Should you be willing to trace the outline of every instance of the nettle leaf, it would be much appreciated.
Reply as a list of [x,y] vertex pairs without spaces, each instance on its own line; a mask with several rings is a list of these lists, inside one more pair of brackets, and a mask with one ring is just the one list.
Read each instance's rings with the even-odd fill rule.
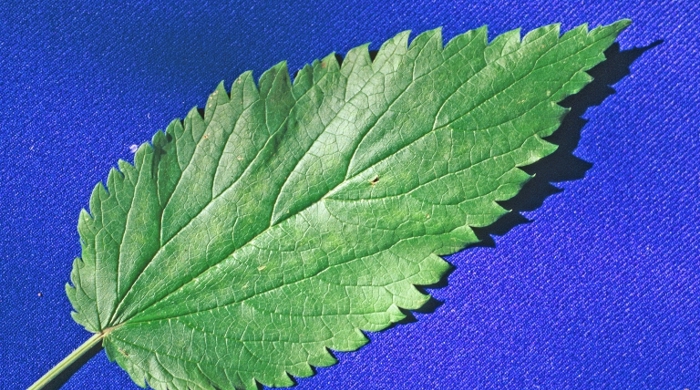
[[334,54],[303,68],[292,82],[284,62],[263,73],[257,86],[250,71],[241,75],[227,91],[221,84],[209,98],[203,116],[194,108],[183,121],[176,120],[136,151],[134,165],[121,161],[109,174],[106,188],[98,183],[90,199],[90,213],[82,211],[78,224],[83,258],[75,260],[67,292],[75,310],[72,317],[90,331],[101,335],[108,357],[123,367],[137,384],[158,389],[255,389],[256,381],[268,386],[292,386],[290,375],[303,378],[313,374],[312,366],[328,366],[337,362],[328,350],[353,351],[368,342],[362,331],[379,331],[404,318],[403,310],[419,309],[429,298],[413,286],[437,283],[450,267],[441,257],[478,241],[471,227],[489,226],[507,211],[496,202],[513,198],[530,176],[520,169],[553,152],[556,147],[542,139],[556,130],[567,110],[556,104],[592,81],[586,71],[604,59],[603,52],[630,22],[625,20],[589,31],[583,25],[560,36],[558,24],[539,28],[521,38],[518,30],[505,33],[488,44],[486,27],[460,34],[444,46],[439,29],[422,33],[408,45],[409,32],[403,32],[383,44],[372,61],[366,45],[350,50],[340,66]]

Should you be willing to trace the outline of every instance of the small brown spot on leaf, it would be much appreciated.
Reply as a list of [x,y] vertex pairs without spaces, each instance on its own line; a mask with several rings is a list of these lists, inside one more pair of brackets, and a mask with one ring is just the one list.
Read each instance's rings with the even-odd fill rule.
[[124,350],[120,348],[118,348],[118,350],[123,356],[128,357],[129,357],[129,354]]
[[210,138],[209,137],[208,134],[204,134],[203,138],[206,139]]
[[379,176],[375,176],[369,183],[373,186],[374,185],[379,181]]

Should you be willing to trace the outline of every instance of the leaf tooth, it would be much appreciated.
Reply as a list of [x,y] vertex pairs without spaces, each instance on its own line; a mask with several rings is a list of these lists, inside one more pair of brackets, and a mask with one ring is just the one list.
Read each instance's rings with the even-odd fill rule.
[[258,382],[250,375],[242,375],[239,371],[239,377],[241,381],[241,385],[242,385],[241,389],[248,390],[258,390]]
[[562,121],[567,114],[571,111],[571,107],[564,107],[557,103],[551,102],[550,108],[556,115],[557,120],[555,124],[551,128],[547,128],[542,130],[537,133],[540,137],[545,138],[549,136],[555,132],[560,126]]
[[345,326],[340,329],[328,343],[328,347],[334,350],[344,352],[356,350],[365,345],[369,340],[359,328]]
[[588,43],[586,51],[589,58],[582,70],[588,70],[605,59],[604,50],[610,46],[615,40],[619,34],[631,24],[631,21],[627,19],[623,19],[608,26],[599,26],[589,32],[585,38]]
[[[410,310],[416,310],[423,306],[430,298],[430,296],[419,291],[411,284],[404,281],[388,285],[386,288],[393,296],[393,300],[394,304],[392,306],[399,306],[393,310],[391,306],[388,310],[392,317],[397,317],[397,313],[398,307]],[[391,322],[396,322],[393,318]]]
[[135,184],[143,163],[147,156],[153,153],[153,146],[148,143],[144,143],[139,146],[134,156],[134,165],[128,162],[123,160],[119,160],[118,163],[119,168],[126,176],[130,176],[131,181]]
[[489,225],[507,213],[508,211],[497,203],[489,200],[490,201],[481,202],[479,205],[481,212],[478,214],[468,215],[466,219],[466,225],[473,227],[484,227]]
[[286,371],[282,370],[282,371],[277,372],[275,377],[274,378],[274,382],[271,384],[277,387],[289,387],[294,385],[295,383]]
[[556,101],[561,101],[563,97],[575,94],[579,92],[588,84],[594,79],[587,72],[581,71],[573,75],[570,81],[569,81],[555,94],[553,99]]
[[[408,47],[409,51],[416,50],[420,52],[426,48],[434,50],[436,49],[441,50],[442,48],[442,29],[443,28],[439,27],[434,29],[425,31],[417,35],[411,42]],[[437,42],[440,45],[436,45]]]
[[[534,177],[519,168],[515,168],[503,175],[503,184],[493,192],[494,202],[499,202],[508,200],[517,195],[525,184]],[[507,212],[511,210],[503,209]]]
[[252,71],[247,71],[243,73],[232,83],[230,93],[230,100],[236,102],[244,107],[247,107],[255,101],[260,100],[260,95],[255,83],[252,73]]
[[290,76],[288,71],[286,62],[281,62],[265,72],[264,72],[259,81],[260,98],[265,102],[265,122],[269,135],[277,132],[287,120],[288,112],[296,103],[291,92],[292,90]]
[[443,50],[443,56],[446,58],[450,57],[454,52],[457,52],[470,45],[471,41],[477,40],[481,42],[484,48],[487,44],[487,26],[482,26],[482,27],[465,32],[454,37],[448,41]]
[[284,89],[290,89],[291,85],[286,61],[282,61],[262,73],[258,82],[258,89],[261,97],[264,98],[284,95],[285,93]]
[[265,386],[270,387],[289,387],[295,384],[284,370],[275,369],[275,371],[256,371],[254,375],[255,380]]
[[521,45],[520,37],[521,29],[519,28],[504,33],[498,36],[488,45],[484,51],[484,57],[487,63],[491,63],[519,49]]
[[[77,272],[77,270],[83,266],[75,263],[75,258],[73,265],[73,269],[70,276],[71,283],[66,283],[64,288],[68,297],[70,302],[75,306],[78,304],[76,295],[77,291],[77,287],[74,287],[76,282],[79,283],[79,275],[72,275]],[[73,283],[73,285],[70,284]]]
[[184,131],[184,130],[181,119],[177,118],[176,118],[169,123],[165,131],[166,135],[170,135],[174,139],[179,139]]
[[354,70],[357,68],[363,69],[371,66],[372,62],[369,53],[369,44],[367,43],[351,49],[346,54],[344,58],[340,69],[347,77],[351,73],[358,72]]
[[[101,208],[102,202],[108,198],[109,194],[106,189],[102,182],[98,182],[93,189],[90,199],[89,206],[91,216],[93,220],[101,221]],[[109,183],[122,179],[121,175],[115,168],[111,168],[107,181],[109,188]]]
[[[96,306],[92,303],[96,300],[94,277],[94,265],[86,264],[79,258],[73,260],[73,267],[70,277],[73,287],[68,282],[65,286],[65,290],[70,302],[74,308],[81,308],[80,312],[72,310],[71,315],[75,321],[84,326],[88,331],[97,332],[100,328],[99,319]],[[83,274],[88,278],[83,279]]]
[[339,71],[340,67],[335,56],[335,53],[331,53],[331,54],[319,60],[313,61],[311,65],[313,82],[314,83],[313,87],[318,87],[318,80],[324,80],[327,75],[334,72]]
[[[613,41],[619,34],[621,32],[631,25],[632,21],[629,19],[622,19],[608,25],[602,25],[597,27],[590,31],[589,36],[596,38],[599,36],[611,36]],[[612,42],[608,43],[611,44]]]
[[571,29],[577,31],[573,34],[578,34],[582,33],[587,35],[590,30],[589,27],[589,23],[586,22],[577,27],[573,29]]
[[553,153],[558,149],[558,145],[549,142],[542,139],[538,134],[527,139],[523,145],[522,149],[528,152],[527,156],[517,165],[520,167],[527,166]]
[[302,378],[313,376],[314,372],[313,368],[306,362],[301,362],[297,364],[288,368],[287,373],[292,376]]
[[309,351],[308,363],[315,367],[327,367],[333,365],[337,363],[337,359],[333,355],[327,348],[319,344],[315,344]]
[[[134,186],[136,182],[138,175],[138,170],[141,166],[139,163],[143,158],[145,152],[145,148],[143,144],[139,148],[134,158],[135,166],[128,162],[124,160],[119,160],[117,164],[119,170],[123,176],[124,179],[129,182],[130,185]],[[108,188],[111,193],[111,188],[109,185]]]
[[400,61],[405,55],[407,51],[408,41],[410,34],[410,30],[408,30],[400,33],[385,42],[380,48],[373,62],[373,69],[377,71],[381,70],[385,72],[392,72],[396,70]]
[[[388,308],[387,312],[389,316],[389,324],[385,325],[388,327],[391,323],[396,323],[406,318],[406,314],[400,309],[398,304],[393,304]],[[426,295],[427,299],[416,308],[420,308],[424,303],[428,301],[430,297]]]
[[367,84],[374,75],[372,68],[372,63],[368,49],[368,44],[364,44],[349,51],[343,61],[341,69],[341,74],[347,79],[344,99],[348,101],[357,96]]
[[90,242],[94,239],[95,233],[93,230],[94,228],[95,221],[85,209],[81,209],[79,216],[78,225],[78,230],[83,250],[85,252],[86,246],[91,245],[90,255],[94,257],[94,248]]
[[540,27],[530,31],[523,37],[522,42],[522,46],[527,45],[535,43],[542,38],[551,36],[555,39],[559,39],[561,24],[559,23],[556,23]]
[[409,47],[408,57],[415,57],[413,64],[413,80],[425,75],[440,65],[443,61],[441,53],[443,49],[443,41],[441,28],[427,31],[417,36],[411,43]]
[[161,130],[158,130],[151,139],[150,143],[152,148],[159,147],[161,147],[168,142],[168,137],[172,137],[168,135],[167,134],[167,133]]
[[205,383],[213,389],[218,389],[223,390],[234,389],[234,384],[232,378],[230,378],[227,367],[220,367],[204,362],[196,363],[197,369],[205,379]]
[[406,280],[415,285],[431,285],[439,282],[443,276],[453,268],[453,266],[439,256],[434,254],[430,254],[423,259],[418,265],[419,271]]
[[295,99],[297,99],[301,96],[305,94],[313,85],[313,68],[311,64],[305,64],[296,74],[294,78],[293,91]]
[[340,64],[338,61],[338,57],[334,51],[321,60],[318,66],[325,69],[329,72],[335,72],[340,70]]
[[205,123],[209,124],[218,106],[228,103],[230,100],[229,96],[225,88],[223,80],[216,86],[216,88],[209,97],[205,106],[205,113],[204,117]]
[[193,107],[188,113],[183,121],[183,135],[189,135],[190,139],[186,140],[189,142],[182,142],[178,144],[185,144],[189,147],[186,153],[189,156],[188,161],[192,158],[196,146],[202,138],[206,129],[203,116],[200,113],[197,107]]
[[[189,121],[193,120],[197,118],[203,120],[203,117],[200,111],[197,106],[193,106],[188,112],[183,121],[184,131],[187,132],[188,130],[187,125],[187,121]],[[200,137],[196,137],[195,140],[199,138]]]

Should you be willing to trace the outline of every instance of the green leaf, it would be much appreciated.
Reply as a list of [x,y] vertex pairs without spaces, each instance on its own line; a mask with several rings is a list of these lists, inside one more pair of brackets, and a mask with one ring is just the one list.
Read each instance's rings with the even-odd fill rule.
[[90,213],[82,211],[78,224],[83,258],[75,260],[67,292],[75,310],[72,317],[90,331],[102,335],[107,355],[125,369],[137,384],[158,389],[255,389],[256,381],[269,386],[292,386],[290,375],[303,378],[313,374],[312,366],[331,366],[336,361],[328,350],[353,351],[368,342],[362,331],[379,331],[404,318],[404,310],[419,309],[429,298],[413,286],[436,284],[450,267],[441,257],[478,241],[471,227],[490,225],[506,212],[497,202],[513,197],[530,177],[521,168],[553,152],[556,147],[542,139],[557,129],[566,110],[556,103],[577,92],[592,79],[584,72],[603,60],[603,52],[630,22],[623,20],[588,32],[585,24],[560,36],[558,25],[544,26],[521,38],[518,30],[502,34],[487,45],[486,27],[455,36],[445,47],[439,29],[420,34],[408,45],[408,31],[385,42],[372,61],[366,45],[350,50],[340,66],[333,54],[302,69],[292,83],[284,62],[263,73],[257,86],[250,71],[238,77],[228,93],[221,84],[208,100],[203,116],[194,108],[183,121],[176,120],[136,152],[133,166],[122,160],[109,174],[106,188],[98,183],[90,199]]

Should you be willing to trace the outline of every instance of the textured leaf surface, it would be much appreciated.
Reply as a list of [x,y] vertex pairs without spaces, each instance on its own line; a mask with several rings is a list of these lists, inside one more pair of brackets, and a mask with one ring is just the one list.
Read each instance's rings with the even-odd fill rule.
[[507,211],[495,202],[513,197],[530,177],[520,169],[553,152],[556,147],[542,139],[556,130],[566,110],[556,104],[591,81],[585,71],[604,59],[603,52],[629,23],[625,20],[590,31],[583,25],[560,36],[558,24],[539,28],[520,39],[519,31],[507,32],[488,44],[485,27],[453,38],[445,47],[438,29],[420,34],[408,45],[408,31],[384,43],[372,62],[366,45],[350,50],[340,66],[333,54],[302,69],[292,83],[284,62],[263,73],[257,86],[249,72],[238,77],[228,93],[221,84],[208,100],[203,117],[194,108],[183,121],[176,120],[136,151],[134,165],[122,161],[109,174],[106,188],[98,183],[90,199],[90,214],[82,212],[79,223],[83,258],[76,259],[67,292],[75,310],[74,319],[92,332],[105,334],[103,343],[110,358],[117,361],[139,385],[162,389],[254,389],[257,381],[270,386],[291,386],[290,376],[312,376],[312,366],[329,366],[336,361],[327,350],[355,351],[367,341],[362,331],[378,331],[405,317],[401,309],[417,309],[429,299],[413,286],[437,283],[450,266],[440,258],[478,240],[470,227],[488,226]]

